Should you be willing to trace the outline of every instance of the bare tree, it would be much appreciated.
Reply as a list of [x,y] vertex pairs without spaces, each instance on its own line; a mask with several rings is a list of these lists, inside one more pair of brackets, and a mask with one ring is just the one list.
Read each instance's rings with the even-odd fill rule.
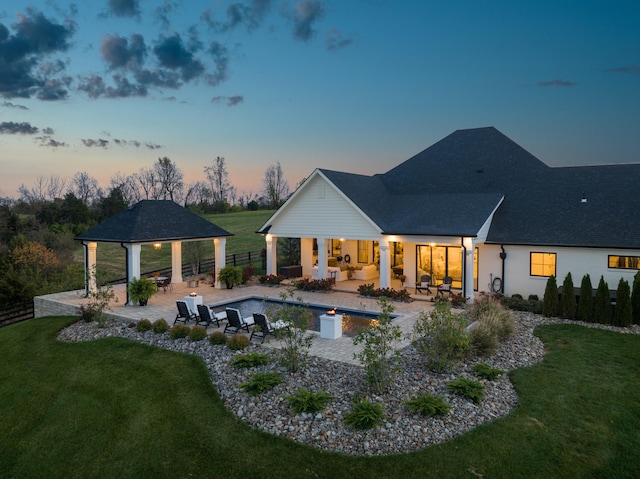
[[125,175],[119,172],[118,172],[112,176],[110,180],[110,191],[111,191],[118,187],[123,198],[129,205],[136,203],[142,199],[136,183],[134,175]]
[[266,169],[263,180],[265,200],[269,207],[276,208],[281,205],[289,194],[289,188],[288,184],[284,178],[283,170],[279,162],[275,165],[271,165]]
[[71,192],[86,205],[88,206],[100,197],[101,193],[99,189],[97,180],[89,175],[86,171],[78,172],[73,176],[69,190]]
[[158,181],[161,195],[163,199],[177,200],[180,193],[183,187],[183,175],[179,168],[168,157],[164,157],[158,159],[154,166]]
[[200,204],[206,202],[209,195],[208,188],[207,184],[201,181],[196,181],[196,182],[186,185],[184,189],[185,193],[184,198],[184,206],[196,204]]
[[216,157],[211,166],[206,166],[204,170],[210,185],[210,189],[213,203],[218,203],[227,202],[227,196],[230,188],[230,184],[228,178],[228,172],[225,163],[225,159],[222,157]]
[[41,203],[52,201],[57,198],[62,198],[64,189],[66,183],[66,179],[52,174],[48,179],[43,176],[36,177],[35,184],[30,190],[23,183],[18,189],[21,200],[28,204]]
[[148,168],[142,167],[138,172],[133,174],[134,181],[140,192],[141,199],[157,199],[159,195],[158,181],[155,168]]
[[48,198],[52,200],[64,197],[64,192],[67,181],[67,179],[63,177],[57,175],[51,174],[48,180],[47,187]]

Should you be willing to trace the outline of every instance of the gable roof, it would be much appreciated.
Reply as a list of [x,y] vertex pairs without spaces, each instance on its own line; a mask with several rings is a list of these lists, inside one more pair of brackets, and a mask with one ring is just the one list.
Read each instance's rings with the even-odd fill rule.
[[193,240],[204,239],[226,236],[232,236],[232,234],[170,200],[142,200],[76,237],[76,240],[106,242],[133,243],[147,243],[157,241]]

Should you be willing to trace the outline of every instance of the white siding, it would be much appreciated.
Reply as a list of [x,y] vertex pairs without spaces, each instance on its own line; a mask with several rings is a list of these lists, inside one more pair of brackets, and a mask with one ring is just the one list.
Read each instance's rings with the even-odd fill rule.
[[285,210],[279,212],[273,219],[269,233],[279,237],[312,237],[362,239],[379,238],[380,232],[368,219],[320,175],[315,175],[294,198],[284,206]]

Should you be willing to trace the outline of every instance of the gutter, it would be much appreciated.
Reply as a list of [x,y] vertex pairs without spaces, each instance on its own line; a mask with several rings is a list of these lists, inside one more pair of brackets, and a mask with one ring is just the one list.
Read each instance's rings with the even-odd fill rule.
[[461,237],[461,246],[463,251],[462,262],[462,295],[465,300],[467,296],[466,293],[466,273],[467,275],[466,268],[466,258],[467,250],[465,246],[464,245],[464,237]]
[[128,289],[128,285],[130,281],[129,274],[129,258],[128,251],[125,245],[121,241],[120,246],[125,249],[125,259],[126,279],[126,283],[125,287],[126,295],[125,305],[128,305],[130,302],[129,292]]
[[504,294],[505,272],[505,260],[507,256],[507,254],[504,248],[504,245],[500,245],[501,250],[502,250],[499,255],[502,261],[502,278],[500,292],[503,296]]

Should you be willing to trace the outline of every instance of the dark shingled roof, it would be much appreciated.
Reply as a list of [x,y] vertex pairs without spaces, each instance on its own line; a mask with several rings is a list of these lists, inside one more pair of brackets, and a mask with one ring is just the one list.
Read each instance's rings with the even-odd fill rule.
[[163,242],[168,241],[204,239],[226,236],[232,236],[232,234],[170,200],[143,200],[110,218],[75,238],[79,240],[103,242],[134,243],[141,243],[157,241]]
[[487,243],[563,246],[640,248],[640,164],[608,165],[553,168],[546,165],[493,127],[457,131],[384,174],[368,176],[325,170],[319,170],[387,234],[471,236],[476,233],[503,197],[503,201],[495,213],[487,238]]

